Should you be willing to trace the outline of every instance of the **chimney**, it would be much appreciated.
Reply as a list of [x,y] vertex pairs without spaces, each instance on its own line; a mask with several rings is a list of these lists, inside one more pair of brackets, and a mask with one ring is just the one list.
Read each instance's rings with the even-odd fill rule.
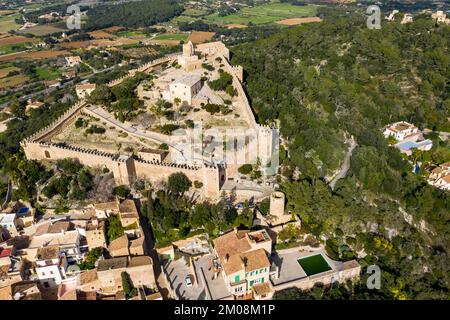
[[225,254],[225,262],[226,264],[229,260],[229,254],[227,254],[229,253]]

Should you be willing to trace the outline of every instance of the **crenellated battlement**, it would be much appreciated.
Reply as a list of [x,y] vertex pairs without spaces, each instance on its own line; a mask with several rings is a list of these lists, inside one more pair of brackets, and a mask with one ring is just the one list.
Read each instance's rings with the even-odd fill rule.
[[25,142],[31,142],[39,140],[50,133],[61,125],[72,117],[77,113],[86,105],[86,101],[82,100],[81,100],[74,105],[63,113],[62,115],[50,124],[46,126],[30,136],[24,139]]

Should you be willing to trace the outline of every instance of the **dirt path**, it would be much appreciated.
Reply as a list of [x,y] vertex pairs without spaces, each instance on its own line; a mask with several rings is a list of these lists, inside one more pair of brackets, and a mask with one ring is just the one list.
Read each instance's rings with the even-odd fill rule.
[[356,148],[357,144],[352,138],[351,143],[351,144],[349,148],[345,157],[345,159],[340,171],[339,172],[329,184],[330,187],[333,191],[335,186],[338,181],[346,176],[348,171],[350,168],[350,162],[353,151]]

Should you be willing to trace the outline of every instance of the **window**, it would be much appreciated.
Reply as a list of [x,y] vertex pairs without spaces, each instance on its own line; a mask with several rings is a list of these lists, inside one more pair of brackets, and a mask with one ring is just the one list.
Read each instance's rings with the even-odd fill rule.
[[48,282],[44,282],[44,286],[45,288],[49,288],[49,283]]
[[52,271],[50,271],[50,274],[53,275],[55,273]]
[[45,272],[40,273],[43,275],[41,276],[45,276]]
[[258,274],[258,270],[257,269],[255,274],[257,275]]
[[234,281],[236,283],[238,283],[240,280],[240,276],[238,275],[236,275]]

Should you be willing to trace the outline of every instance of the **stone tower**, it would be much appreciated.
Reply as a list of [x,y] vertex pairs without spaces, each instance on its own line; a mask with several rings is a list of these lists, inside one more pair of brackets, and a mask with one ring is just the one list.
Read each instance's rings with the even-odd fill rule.
[[188,58],[186,57],[190,57],[194,55],[194,47],[191,41],[187,42],[189,43],[183,44],[183,57]]
[[279,219],[283,217],[284,213],[285,200],[285,196],[283,192],[276,191],[271,194],[270,201],[270,215],[275,217]]

